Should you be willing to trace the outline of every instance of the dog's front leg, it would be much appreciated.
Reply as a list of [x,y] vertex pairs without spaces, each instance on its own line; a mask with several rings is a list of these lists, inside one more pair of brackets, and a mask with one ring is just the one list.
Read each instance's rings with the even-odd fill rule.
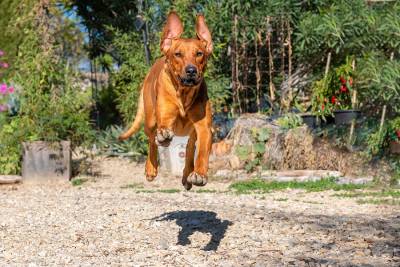
[[168,147],[174,136],[174,130],[173,132],[175,122],[179,112],[177,106],[170,102],[164,100],[161,98],[157,100],[157,108],[156,112],[157,120],[157,128],[155,137],[155,141],[157,145]]
[[197,158],[194,165],[194,170],[187,179],[187,182],[199,186],[204,186],[207,182],[207,176],[209,160],[209,156],[211,151],[212,139],[211,126],[212,122],[211,109],[209,101],[204,104],[199,104],[191,111],[189,115],[195,129],[197,137],[198,153]]

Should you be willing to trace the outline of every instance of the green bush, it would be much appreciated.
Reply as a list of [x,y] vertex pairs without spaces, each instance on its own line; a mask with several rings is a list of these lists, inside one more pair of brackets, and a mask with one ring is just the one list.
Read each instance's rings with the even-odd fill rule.
[[93,139],[93,131],[90,121],[91,99],[90,93],[82,91],[78,86],[79,82],[76,75],[69,67],[49,29],[43,26],[47,23],[41,21],[47,19],[42,16],[38,20],[37,11],[39,14],[39,5],[24,20],[24,38],[19,47],[19,53],[14,66],[15,74],[8,78],[20,88],[20,109],[18,115],[10,118],[7,124],[0,129],[0,174],[18,173],[20,169],[21,141],[44,141],[55,142],[63,140],[70,140],[73,147],[90,143]]
[[301,126],[303,123],[302,117],[297,114],[292,113],[288,113],[283,116],[277,119],[276,122],[282,129],[287,130],[295,128]]
[[360,100],[364,105],[363,109],[374,115],[379,115],[384,104],[388,106],[390,112],[400,113],[400,60],[390,60],[387,55],[380,52],[372,52],[365,55],[362,59],[358,61],[356,72],[356,84],[359,89]]

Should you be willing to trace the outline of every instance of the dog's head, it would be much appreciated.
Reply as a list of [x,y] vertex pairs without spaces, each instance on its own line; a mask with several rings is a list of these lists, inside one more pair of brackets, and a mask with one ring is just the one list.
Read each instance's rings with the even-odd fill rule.
[[196,30],[197,38],[193,39],[186,39],[180,38],[183,31],[183,25],[178,15],[174,12],[170,12],[168,16],[166,24],[164,27],[161,39],[161,50],[166,57],[168,65],[174,78],[183,86],[194,86],[198,84],[202,81],[208,56],[212,53],[213,45],[210,32],[207,26],[203,15],[198,15],[196,22]]

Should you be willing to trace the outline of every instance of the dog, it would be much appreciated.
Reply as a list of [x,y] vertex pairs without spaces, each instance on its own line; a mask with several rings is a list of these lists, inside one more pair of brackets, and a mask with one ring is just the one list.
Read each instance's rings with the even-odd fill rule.
[[[138,110],[133,123],[129,130],[120,135],[119,139],[124,141],[140,129],[143,119],[145,133],[148,137],[149,145],[148,155],[145,166],[145,173],[147,181],[153,181],[157,175],[158,162],[157,161],[157,146],[168,146],[174,136],[189,136],[186,151],[186,156],[182,179],[182,185],[189,191],[193,185],[202,186],[206,185],[209,160],[212,142],[212,119],[211,106],[204,77],[207,61],[213,50],[213,44],[211,35],[203,15],[198,15],[196,21],[196,30],[197,38],[186,39],[181,37],[183,30],[183,25],[177,13],[172,11],[168,16],[162,33],[160,45],[163,56],[154,63],[146,77],[142,86],[138,102]],[[195,161],[195,149],[197,145],[198,154]]]

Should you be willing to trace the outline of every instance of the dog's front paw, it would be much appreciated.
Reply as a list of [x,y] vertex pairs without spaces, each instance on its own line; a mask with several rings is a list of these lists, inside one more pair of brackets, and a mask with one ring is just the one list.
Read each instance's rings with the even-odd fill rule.
[[187,178],[187,183],[189,183],[198,186],[202,186],[206,185],[208,180],[206,176],[205,175],[201,175],[195,172],[192,172]]
[[187,176],[185,179],[185,176],[182,180],[182,184],[187,191],[188,191],[192,188],[192,184],[187,181]]
[[160,129],[157,129],[157,132],[155,137],[155,141],[157,145],[162,146],[168,147],[171,142],[173,137],[174,137],[174,134],[172,130],[164,128]]

